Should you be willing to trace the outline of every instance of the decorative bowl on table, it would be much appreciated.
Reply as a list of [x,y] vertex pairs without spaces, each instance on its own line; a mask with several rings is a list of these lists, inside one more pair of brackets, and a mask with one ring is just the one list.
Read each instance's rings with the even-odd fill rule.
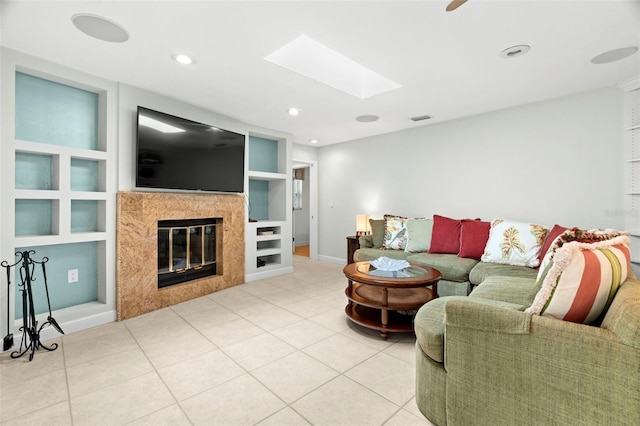
[[406,268],[411,265],[406,260],[394,259],[383,256],[377,259],[368,262],[377,269],[384,271],[398,271]]

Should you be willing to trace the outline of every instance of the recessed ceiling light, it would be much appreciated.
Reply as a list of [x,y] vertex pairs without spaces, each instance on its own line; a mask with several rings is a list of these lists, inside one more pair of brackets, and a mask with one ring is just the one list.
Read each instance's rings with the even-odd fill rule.
[[630,46],[628,47],[615,49],[600,54],[591,59],[591,63],[596,64],[604,64],[613,62],[621,60],[626,58],[632,55],[638,51],[638,46]]
[[379,116],[375,115],[362,115],[357,117],[356,116],[356,121],[361,122],[374,122],[378,120],[379,118]]
[[503,58],[512,58],[517,57],[523,55],[529,51],[530,50],[530,46],[526,45],[517,45],[508,48],[504,50],[499,54]]
[[71,19],[74,26],[84,33],[94,38],[105,41],[112,42],[126,42],[129,38],[129,34],[123,27],[115,22],[103,17],[96,15],[84,13],[72,15]]
[[302,34],[297,38],[264,58],[268,61],[292,71],[362,99],[364,99],[402,86],[384,77],[343,55]]
[[186,65],[191,65],[196,63],[196,61],[194,57],[186,53],[180,52],[175,52],[171,54],[171,58],[175,61],[181,64]]
[[292,107],[287,110],[288,114],[292,116],[297,116],[299,115],[301,111],[299,108]]
[[317,144],[318,142],[318,140],[316,139],[312,139],[308,141],[312,144]]

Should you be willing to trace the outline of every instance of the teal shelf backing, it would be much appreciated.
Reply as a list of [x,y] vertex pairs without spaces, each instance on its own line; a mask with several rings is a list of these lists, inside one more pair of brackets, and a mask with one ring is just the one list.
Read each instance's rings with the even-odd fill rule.
[[33,154],[16,152],[15,157],[15,189],[22,189],[45,190],[57,189],[57,185],[53,183],[53,161],[52,156],[48,155]]
[[252,171],[276,173],[283,172],[278,170],[278,141],[253,136],[249,136],[249,170]]
[[95,200],[71,200],[71,233],[92,232],[96,232],[100,231],[99,228],[98,214],[99,208],[99,201]]
[[52,222],[53,206],[53,200],[43,199],[15,199],[15,236],[28,236],[49,235],[53,234]]
[[[98,266],[99,242],[78,243],[19,248],[15,251],[36,250],[33,259],[38,261],[47,256],[49,260],[46,264],[47,278],[52,311],[62,309],[98,300]],[[37,264],[34,273],[36,280],[33,286],[34,305],[37,315],[48,311],[45,289],[43,284],[42,269]],[[17,285],[15,285],[15,311],[16,319],[22,319],[22,296]],[[71,269],[78,269],[78,283],[68,283],[67,271]],[[17,274],[12,281],[17,283],[21,280]]]
[[267,181],[254,180],[250,179],[249,182],[249,218],[257,220],[269,220],[269,182]]
[[84,191],[95,192],[100,191],[100,169],[98,161],[86,160],[82,159],[72,158],[71,161],[70,180],[71,178],[70,186],[72,191]]
[[92,150],[98,150],[99,106],[99,98],[98,94],[33,76],[16,71],[15,102],[15,139]]

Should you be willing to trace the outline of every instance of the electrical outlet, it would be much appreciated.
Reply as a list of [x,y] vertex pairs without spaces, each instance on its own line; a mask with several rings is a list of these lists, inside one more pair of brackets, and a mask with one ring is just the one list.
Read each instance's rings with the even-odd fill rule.
[[73,270],[68,270],[68,283],[74,283],[78,282],[78,269],[71,269]]

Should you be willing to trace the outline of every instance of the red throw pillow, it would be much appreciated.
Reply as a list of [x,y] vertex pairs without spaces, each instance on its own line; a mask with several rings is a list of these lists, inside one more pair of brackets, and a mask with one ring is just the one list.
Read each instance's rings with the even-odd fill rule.
[[542,260],[555,239],[569,228],[566,228],[557,224],[555,224],[552,229],[548,232],[543,244],[540,252],[539,257],[540,264],[542,264]]
[[437,215],[433,215],[433,223],[432,236],[429,251],[429,253],[457,254],[460,249],[460,241],[461,221],[459,220]]
[[477,220],[461,220],[460,248],[458,256],[464,258],[470,258],[480,260],[488,240],[490,232],[491,223]]

